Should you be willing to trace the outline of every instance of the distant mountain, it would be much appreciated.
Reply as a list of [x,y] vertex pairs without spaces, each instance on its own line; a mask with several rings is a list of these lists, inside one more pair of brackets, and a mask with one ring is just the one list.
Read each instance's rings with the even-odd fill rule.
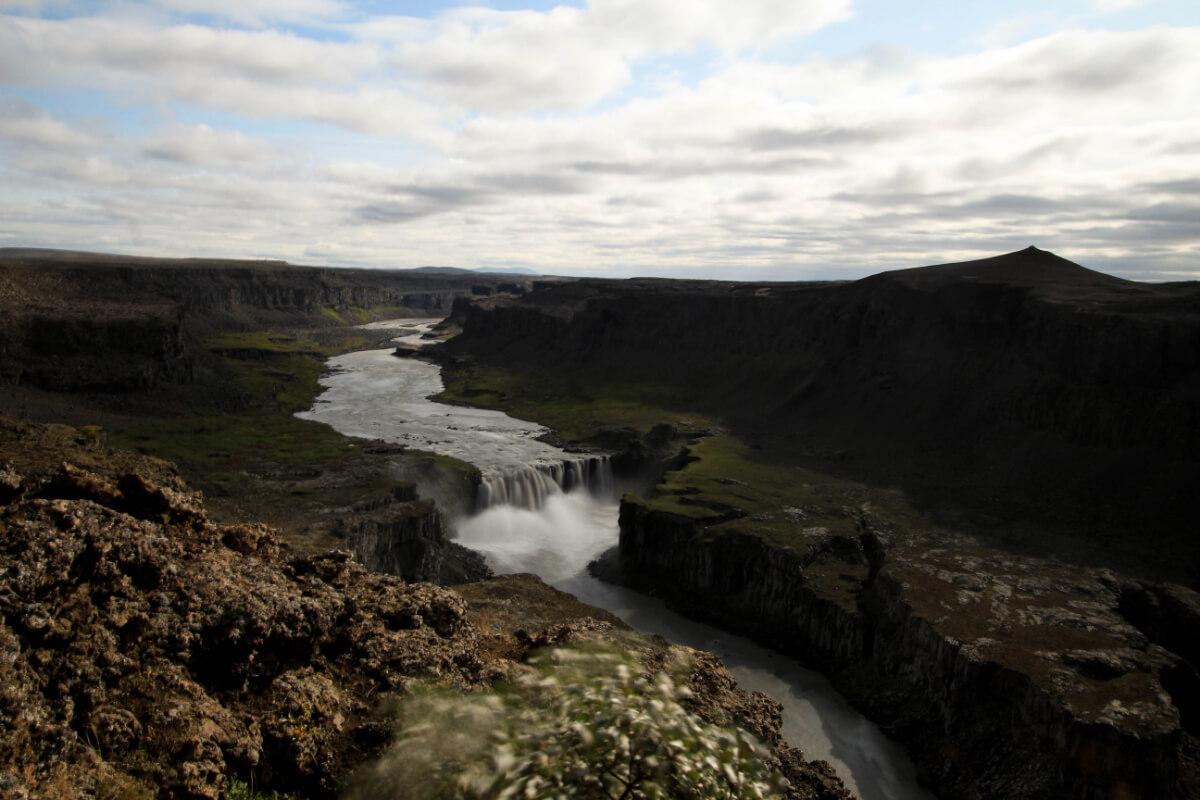
[[422,266],[409,271],[431,274],[455,275],[480,274],[501,274],[524,275],[537,275],[541,274],[531,269],[520,267],[494,268],[483,268],[473,269],[444,266]]
[[535,276],[542,274],[535,270],[521,267],[498,267],[494,268],[479,268],[472,271],[487,274],[506,274]]

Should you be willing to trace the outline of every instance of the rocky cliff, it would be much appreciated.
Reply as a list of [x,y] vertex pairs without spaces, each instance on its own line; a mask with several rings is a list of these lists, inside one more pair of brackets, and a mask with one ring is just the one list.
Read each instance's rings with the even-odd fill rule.
[[1200,571],[1200,551],[1192,536],[1182,534],[1200,515],[1200,408],[1200,284],[1138,284],[1098,273],[1032,248],[992,259],[893,272],[843,284],[748,284],[672,281],[588,281],[544,286],[522,298],[494,298],[460,307],[465,332],[449,344],[449,352],[494,361],[511,368],[553,370],[569,378],[665,384],[691,392],[694,409],[716,414],[744,437],[787,460],[806,459],[831,471],[902,487],[929,505],[972,510],[980,520],[1038,519],[1085,523],[1094,542],[1120,537],[1131,524],[1172,554],[1157,565],[1185,582]]
[[909,747],[925,778],[944,798],[1152,798],[1180,796],[1186,729],[1195,733],[1196,668],[1192,653],[1176,644],[1173,652],[1143,631],[1148,625],[1132,611],[1131,591],[1144,601],[1137,608],[1169,606],[1179,618],[1164,626],[1178,634],[1200,627],[1200,597],[1179,587],[1143,587],[1108,571],[1083,571],[990,550],[967,538],[941,530],[909,530],[860,510],[857,536],[839,536],[821,528],[808,528],[787,547],[773,546],[753,533],[753,524],[732,525],[656,510],[652,504],[630,496],[622,505],[619,567],[609,566],[608,576],[666,597],[670,605],[748,635],[827,672],[841,690]]
[[312,268],[272,262],[140,258],[51,251],[9,250],[0,254],[0,380],[56,391],[137,392],[161,383],[189,382],[204,338],[221,331],[358,324],[374,315],[442,317],[448,315],[456,298],[522,293],[530,284],[507,276],[473,274],[447,275],[408,271]]
[[[279,790],[315,800],[337,796],[351,770],[383,751],[392,731],[378,707],[386,698],[402,705],[407,691],[421,679],[467,691],[516,674],[531,650],[589,637],[613,636],[613,619],[525,575],[470,585],[470,605],[457,592],[368,571],[345,550],[302,556],[290,552],[278,531],[258,523],[215,524],[208,519],[200,497],[183,486],[168,463],[105,448],[94,431],[30,424],[0,417],[0,781],[0,794],[7,798],[163,798],[167,800],[218,800],[234,777],[264,790]],[[690,663],[691,711],[714,723],[740,725],[764,738],[792,783],[790,800],[852,800],[826,764],[808,762],[779,738],[780,706],[764,696],[741,691],[716,659],[625,634],[649,675],[682,657]]]
[[334,535],[341,538],[359,562],[372,571],[398,576],[408,581],[454,584],[490,577],[492,573],[479,553],[460,546],[448,539],[442,513],[433,501],[420,499],[413,484],[400,484],[383,500],[357,504],[339,519]]
[[928,781],[945,797],[1106,798],[1187,796],[1196,786],[1197,659],[1191,640],[1200,623],[1200,597],[1180,584],[1200,581],[1200,542],[1191,534],[1200,515],[1200,284],[1148,285],[1119,280],[1032,248],[992,259],[894,272],[841,284],[748,284],[658,281],[589,281],[539,288],[523,298],[458,303],[464,334],[446,345],[453,356],[531,373],[555,372],[583,387],[624,382],[662,388],[676,409],[716,415],[745,452],[716,447],[684,457],[647,498],[625,497],[619,553],[598,567],[604,575],[663,596],[680,609],[754,637],[830,673],[843,692],[908,745]]

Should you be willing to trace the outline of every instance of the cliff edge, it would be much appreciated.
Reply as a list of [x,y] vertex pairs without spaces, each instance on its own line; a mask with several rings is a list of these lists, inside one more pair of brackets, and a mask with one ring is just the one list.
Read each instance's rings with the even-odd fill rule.
[[[469,691],[511,677],[534,649],[591,637],[613,636],[621,622],[525,575],[470,585],[471,602],[452,590],[368,571],[344,551],[295,556],[275,529],[256,523],[217,525],[208,519],[200,496],[186,489],[168,463],[106,448],[96,430],[32,424],[0,416],[0,793],[5,797],[219,799],[233,780],[314,799],[336,797],[353,769],[382,753],[392,735],[391,719],[378,710],[387,697],[402,705],[409,689],[422,680]],[[691,712],[720,725],[738,724],[763,738],[791,780],[793,800],[852,800],[826,764],[808,762],[779,738],[780,707],[763,695],[742,692],[717,659],[645,639],[635,646],[648,674],[681,657],[688,659]]]

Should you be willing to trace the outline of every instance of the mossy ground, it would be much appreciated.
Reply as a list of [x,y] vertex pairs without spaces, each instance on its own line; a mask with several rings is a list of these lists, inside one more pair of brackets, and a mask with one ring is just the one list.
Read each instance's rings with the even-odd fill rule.
[[687,395],[671,386],[571,380],[563,380],[548,373],[516,372],[479,364],[446,366],[443,370],[444,391],[435,397],[439,401],[499,409],[517,418],[538,422],[557,431],[563,441],[581,445],[602,445],[611,432],[625,430],[644,432],[661,423],[673,424],[683,415],[678,409],[687,408]]
[[321,389],[318,378],[324,372],[324,358],[362,345],[365,337],[348,335],[335,344],[324,344],[280,332],[231,332],[209,339],[205,345],[215,353],[232,353],[222,359],[233,379],[231,384],[243,397],[244,413],[228,414],[199,409],[193,414],[170,418],[138,420],[129,424],[114,436],[114,444],[177,462],[187,476],[204,481],[234,481],[245,467],[271,463],[286,469],[324,464],[350,455],[359,445],[322,424],[299,419],[292,414],[309,407]]
[[[407,457],[469,484],[476,471],[471,465],[451,459],[373,443],[343,436],[325,424],[297,418],[294,413],[309,408],[322,389],[319,380],[328,357],[374,344],[360,329],[340,328],[306,332],[284,331],[226,332],[206,340],[204,345],[221,359],[228,394],[238,397],[236,413],[202,406],[174,416],[132,420],[111,436],[112,444],[175,462],[188,482],[201,489],[209,499],[209,510],[216,518],[234,520],[250,515],[284,529],[303,551],[338,546],[330,536],[336,525],[334,510],[388,494],[395,483],[390,467],[395,460]],[[357,324],[361,315],[350,309],[339,314]]]

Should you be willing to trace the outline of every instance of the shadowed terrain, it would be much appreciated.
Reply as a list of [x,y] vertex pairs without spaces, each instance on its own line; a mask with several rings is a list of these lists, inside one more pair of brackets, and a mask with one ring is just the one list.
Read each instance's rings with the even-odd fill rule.
[[1013,548],[1094,564],[1108,563],[1191,584],[1200,578],[1200,543],[1191,531],[1200,515],[1200,416],[1200,284],[1140,284],[1094,272],[1046,252],[1032,248],[992,259],[891,272],[840,284],[751,284],[646,280],[618,281],[583,280],[542,289],[523,298],[491,299],[461,310],[467,330],[448,350],[514,369],[606,383],[641,383],[664,387],[692,408],[717,416],[760,452],[761,457],[902,488],[921,506]]
[[[463,333],[445,346],[449,395],[513,410],[593,445],[652,438],[640,420],[657,408],[657,438],[683,445],[651,491],[622,500],[620,547],[594,566],[599,576],[663,596],[672,607],[752,637],[826,671],[841,691],[909,747],[925,779],[944,797],[1099,798],[1190,796],[1195,792],[1200,674],[1192,636],[1200,621],[1198,523],[1200,516],[1200,284],[1138,284],[1094,272],[1045,251],[1031,248],[990,259],[884,273],[850,283],[805,284],[587,280],[539,287],[524,297],[456,303]],[[697,414],[714,421],[697,432]]]

